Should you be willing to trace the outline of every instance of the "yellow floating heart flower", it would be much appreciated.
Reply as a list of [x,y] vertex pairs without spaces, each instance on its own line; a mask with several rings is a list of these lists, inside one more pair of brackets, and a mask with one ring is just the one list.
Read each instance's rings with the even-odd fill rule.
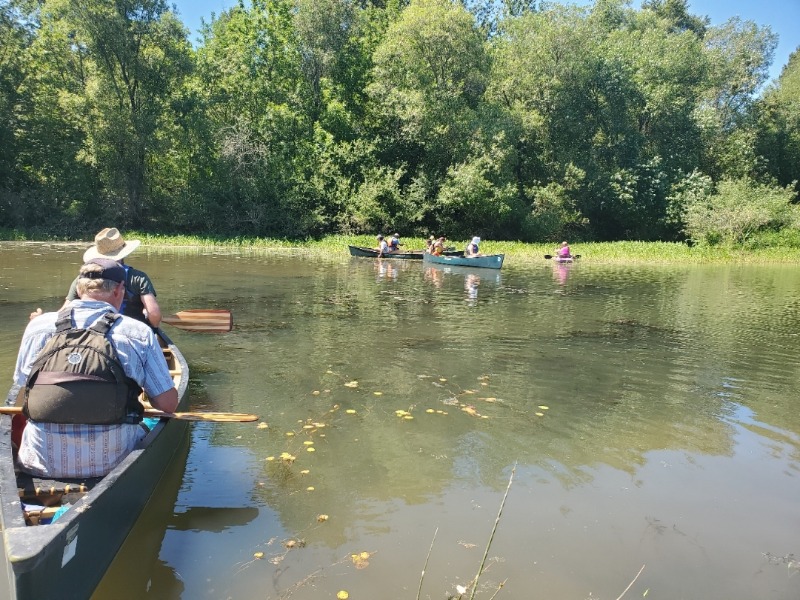
[[255,552],[253,556],[257,559],[261,559],[264,557],[264,553],[260,551],[259,552]]
[[550,408],[547,406],[541,405],[537,407],[542,410],[547,410]]
[[347,409],[345,412],[348,414],[356,414],[356,410],[352,409]]
[[268,428],[268,424],[265,422],[260,422],[257,427],[259,429],[266,429]]
[[349,597],[349,593],[346,591],[342,590],[337,593],[337,596],[336,596],[338,600],[347,600]]
[[383,392],[379,391],[375,391],[372,393],[376,396],[382,396],[383,394]]
[[358,381],[354,380],[344,384],[345,387],[354,388],[358,387]]

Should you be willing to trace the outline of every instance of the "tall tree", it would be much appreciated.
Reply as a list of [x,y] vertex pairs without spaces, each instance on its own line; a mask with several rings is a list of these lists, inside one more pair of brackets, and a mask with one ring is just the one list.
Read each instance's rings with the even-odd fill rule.
[[74,30],[74,46],[85,49],[95,66],[95,77],[86,90],[92,117],[89,124],[92,143],[107,191],[123,223],[141,225],[147,222],[147,165],[159,142],[157,133],[163,119],[169,119],[171,96],[191,66],[190,52],[185,29],[169,10],[165,0],[119,0],[112,3],[99,0],[48,0],[42,10],[53,19],[64,19]]

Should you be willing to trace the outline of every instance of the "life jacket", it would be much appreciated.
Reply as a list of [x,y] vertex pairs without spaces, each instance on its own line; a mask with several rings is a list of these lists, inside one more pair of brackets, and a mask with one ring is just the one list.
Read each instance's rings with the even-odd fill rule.
[[137,382],[127,376],[108,334],[111,328],[120,315],[114,312],[107,312],[88,328],[82,329],[72,326],[72,310],[68,307],[58,313],[55,335],[49,339],[32,365],[24,391],[23,413],[34,422],[99,425],[107,424],[140,423],[144,409],[138,399],[141,389]]
[[467,247],[467,251],[472,253],[473,254],[478,254],[479,252],[479,246],[476,244],[470,243]]
[[389,242],[388,244],[391,251],[395,251],[399,249],[399,240],[395,238],[392,238]]

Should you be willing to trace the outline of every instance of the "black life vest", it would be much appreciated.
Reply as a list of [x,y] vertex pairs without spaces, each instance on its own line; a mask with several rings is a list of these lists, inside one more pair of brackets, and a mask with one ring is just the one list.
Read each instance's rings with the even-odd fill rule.
[[136,423],[141,421],[144,409],[138,399],[141,389],[137,382],[127,376],[108,334],[119,315],[108,311],[87,329],[72,327],[72,309],[66,308],[58,313],[55,335],[49,339],[33,364],[25,387],[23,412],[29,419],[40,422],[90,425]]

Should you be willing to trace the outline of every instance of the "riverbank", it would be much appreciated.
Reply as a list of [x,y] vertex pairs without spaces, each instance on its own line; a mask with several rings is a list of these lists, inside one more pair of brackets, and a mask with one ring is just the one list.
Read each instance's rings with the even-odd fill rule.
[[[611,242],[570,243],[573,253],[581,255],[582,260],[610,264],[619,263],[642,264],[705,264],[720,263],[743,264],[800,264],[800,248],[788,247],[772,247],[752,249],[729,247],[690,246],[678,243],[621,241]],[[144,247],[168,247],[197,248],[207,250],[242,249],[288,251],[299,251],[311,254],[348,254],[348,245],[376,247],[374,236],[328,236],[319,240],[290,240],[259,238],[215,238],[179,235],[171,236],[127,231],[123,234],[128,239],[140,239]],[[481,251],[486,254],[502,253],[515,262],[533,262],[544,260],[544,254],[554,254],[555,243],[538,244],[483,240],[481,244]],[[26,242],[75,243],[89,245],[91,240],[80,241],[27,235],[16,231],[1,231],[0,238],[9,241]],[[403,249],[422,249],[425,244],[424,238],[402,238]],[[468,240],[452,239],[447,243],[460,249],[465,247]]]

